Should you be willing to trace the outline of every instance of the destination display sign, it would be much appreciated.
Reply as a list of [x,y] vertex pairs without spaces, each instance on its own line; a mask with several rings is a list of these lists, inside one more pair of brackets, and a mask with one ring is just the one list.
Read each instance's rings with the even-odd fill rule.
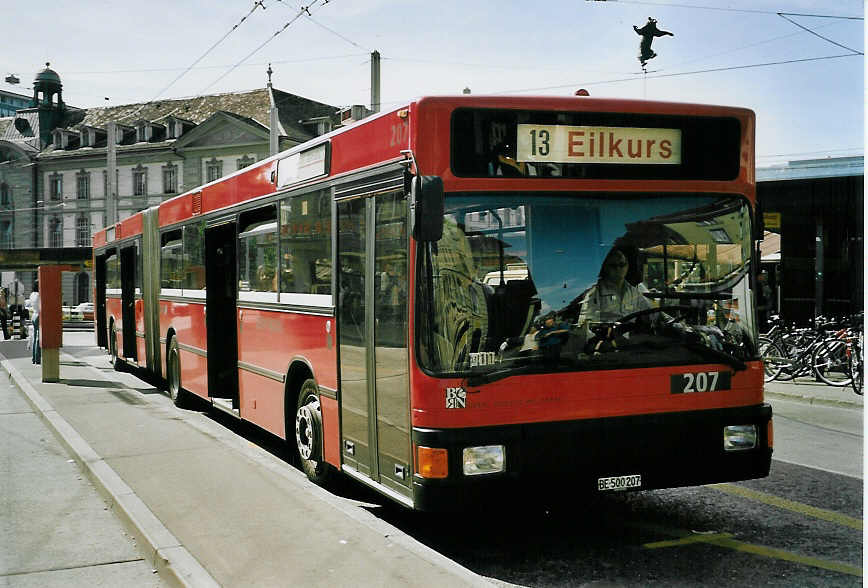
[[528,162],[572,163],[677,165],[681,164],[681,133],[680,129],[621,127],[517,124],[516,160]]
[[741,168],[743,152],[742,138],[752,129],[742,127],[739,119],[733,116],[702,116],[629,112],[552,111],[463,107],[453,110],[451,124],[451,167],[456,177],[519,178],[554,179],[657,180],[702,180],[731,181],[738,178]]

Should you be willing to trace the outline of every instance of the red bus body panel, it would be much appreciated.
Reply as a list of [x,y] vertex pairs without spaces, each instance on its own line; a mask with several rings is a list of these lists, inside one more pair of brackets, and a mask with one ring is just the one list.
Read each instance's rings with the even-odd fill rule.
[[[423,98],[310,141],[304,148],[327,143],[327,174],[291,186],[295,189],[410,158],[409,172],[441,177],[446,193],[523,191],[712,193],[740,194],[755,204],[755,116],[751,110],[715,106],[572,97],[504,97],[467,96]],[[733,117],[740,122],[742,133],[739,176],[732,181],[456,177],[452,172],[450,141],[453,110],[460,107],[693,116]],[[748,369],[731,373],[731,390],[673,395],[669,381],[673,374],[728,369],[715,364],[514,376],[475,387],[462,379],[436,378],[425,373],[416,362],[415,312],[416,242],[409,238],[407,287],[410,415],[411,429],[449,430],[576,421],[757,406],[763,403],[763,370],[760,362],[749,362]],[[289,309],[252,307],[239,300],[235,317],[211,317],[211,321],[234,320],[238,335],[237,359],[246,368],[238,370],[238,416],[288,440],[294,436],[293,412],[294,392],[276,376],[290,377],[290,365],[306,364],[321,388],[335,392],[321,394],[324,460],[339,469],[342,465],[341,416],[336,315],[327,311],[313,314]],[[214,211],[234,212],[232,205],[275,194],[280,154],[159,204],[157,225],[162,229]],[[159,300],[159,338],[176,337],[179,344],[182,387],[203,398],[209,399],[205,299],[184,301],[171,297]],[[115,225],[115,242],[143,232],[141,212]],[[464,387],[468,396],[465,410],[445,408],[446,388]],[[121,318],[120,299],[107,299],[107,317]],[[145,332],[143,300],[136,300],[136,330]],[[107,245],[108,229],[102,229],[93,235],[94,249]],[[145,365],[145,341],[137,339],[138,364]],[[164,346],[158,374],[167,377]]]

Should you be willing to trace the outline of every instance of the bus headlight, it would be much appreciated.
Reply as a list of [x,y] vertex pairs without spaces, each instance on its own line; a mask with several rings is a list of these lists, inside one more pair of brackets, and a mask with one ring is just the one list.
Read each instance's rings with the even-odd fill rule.
[[463,473],[468,476],[487,474],[501,472],[505,471],[505,446],[500,445],[469,447],[463,449]]
[[723,436],[723,443],[725,451],[736,451],[752,449],[756,447],[757,441],[757,429],[755,425],[733,425],[724,427]]

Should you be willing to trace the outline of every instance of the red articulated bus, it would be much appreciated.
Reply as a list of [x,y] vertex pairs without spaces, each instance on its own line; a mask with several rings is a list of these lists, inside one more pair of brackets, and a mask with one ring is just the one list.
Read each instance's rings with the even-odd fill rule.
[[164,379],[177,405],[197,396],[296,445],[305,474],[318,483],[339,470],[409,507],[430,511],[465,506],[526,482],[593,492],[651,489],[766,477],[772,454],[772,410],[763,400],[763,367],[757,352],[755,297],[757,219],[754,168],[754,112],[741,108],[592,98],[429,96],[322,136],[132,216],[94,235],[97,336],[117,365],[139,366]]

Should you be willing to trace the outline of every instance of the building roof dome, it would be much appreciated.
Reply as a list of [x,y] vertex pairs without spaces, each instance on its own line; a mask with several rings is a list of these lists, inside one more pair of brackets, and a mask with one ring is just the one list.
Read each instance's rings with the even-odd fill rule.
[[46,67],[35,75],[34,84],[38,83],[43,84],[53,84],[60,85],[61,83],[60,76],[53,70],[49,68],[50,63],[46,61]]

